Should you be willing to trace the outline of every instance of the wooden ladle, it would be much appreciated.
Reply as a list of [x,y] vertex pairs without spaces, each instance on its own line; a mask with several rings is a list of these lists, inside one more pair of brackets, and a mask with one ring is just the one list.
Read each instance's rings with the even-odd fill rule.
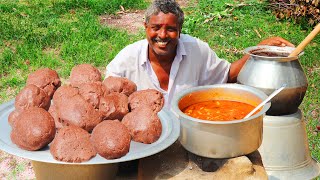
[[306,45],[310,43],[310,42],[320,31],[320,23],[318,24],[317,24],[313,31],[311,31],[309,35],[299,44],[295,50],[291,52],[291,54],[287,57],[294,57],[298,56],[299,53],[303,51],[303,50],[306,46]]

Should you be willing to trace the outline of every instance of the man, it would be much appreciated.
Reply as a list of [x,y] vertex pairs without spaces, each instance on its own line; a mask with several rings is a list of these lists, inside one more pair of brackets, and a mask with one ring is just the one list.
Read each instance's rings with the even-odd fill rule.
[[[233,63],[228,62],[219,58],[214,51],[211,50],[207,43],[188,35],[181,34],[181,31],[184,19],[184,15],[178,4],[173,0],[155,0],[146,11],[144,24],[146,33],[146,39],[137,42],[127,46],[110,62],[106,69],[106,77],[111,76],[119,76],[128,78],[137,84],[138,90],[151,88],[156,89],[163,93],[165,100],[165,105],[169,107],[174,94],[184,89],[196,86],[215,84],[230,82],[236,82],[237,75],[244,64],[248,59],[247,55]],[[291,43],[279,37],[274,37],[263,41],[258,45],[294,46]]]

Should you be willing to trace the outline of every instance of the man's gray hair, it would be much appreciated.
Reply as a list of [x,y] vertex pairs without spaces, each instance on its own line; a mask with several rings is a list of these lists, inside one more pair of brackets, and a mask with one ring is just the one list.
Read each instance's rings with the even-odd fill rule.
[[170,13],[174,14],[178,19],[178,23],[181,29],[184,21],[184,14],[178,3],[175,2],[175,0],[154,0],[152,4],[150,5],[145,13],[145,23],[148,24],[151,16],[154,15],[156,15],[161,12],[166,13],[164,14]]

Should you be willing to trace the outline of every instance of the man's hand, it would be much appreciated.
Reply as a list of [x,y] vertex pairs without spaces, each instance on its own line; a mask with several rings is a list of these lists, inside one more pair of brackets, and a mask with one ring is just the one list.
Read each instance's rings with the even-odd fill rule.
[[260,42],[258,45],[263,45],[276,46],[285,47],[283,46],[296,47],[293,44],[286,40],[280,37],[273,37],[266,39]]

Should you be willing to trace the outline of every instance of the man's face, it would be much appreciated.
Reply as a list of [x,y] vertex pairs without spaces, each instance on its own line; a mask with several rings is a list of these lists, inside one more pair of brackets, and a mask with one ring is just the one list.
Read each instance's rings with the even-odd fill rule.
[[149,49],[150,47],[155,54],[155,55],[166,56],[175,55],[178,41],[180,34],[180,29],[181,29],[178,24],[178,19],[174,14],[170,13],[164,14],[166,13],[160,12],[159,14],[151,16],[148,24],[145,23],[146,36],[149,44]]

